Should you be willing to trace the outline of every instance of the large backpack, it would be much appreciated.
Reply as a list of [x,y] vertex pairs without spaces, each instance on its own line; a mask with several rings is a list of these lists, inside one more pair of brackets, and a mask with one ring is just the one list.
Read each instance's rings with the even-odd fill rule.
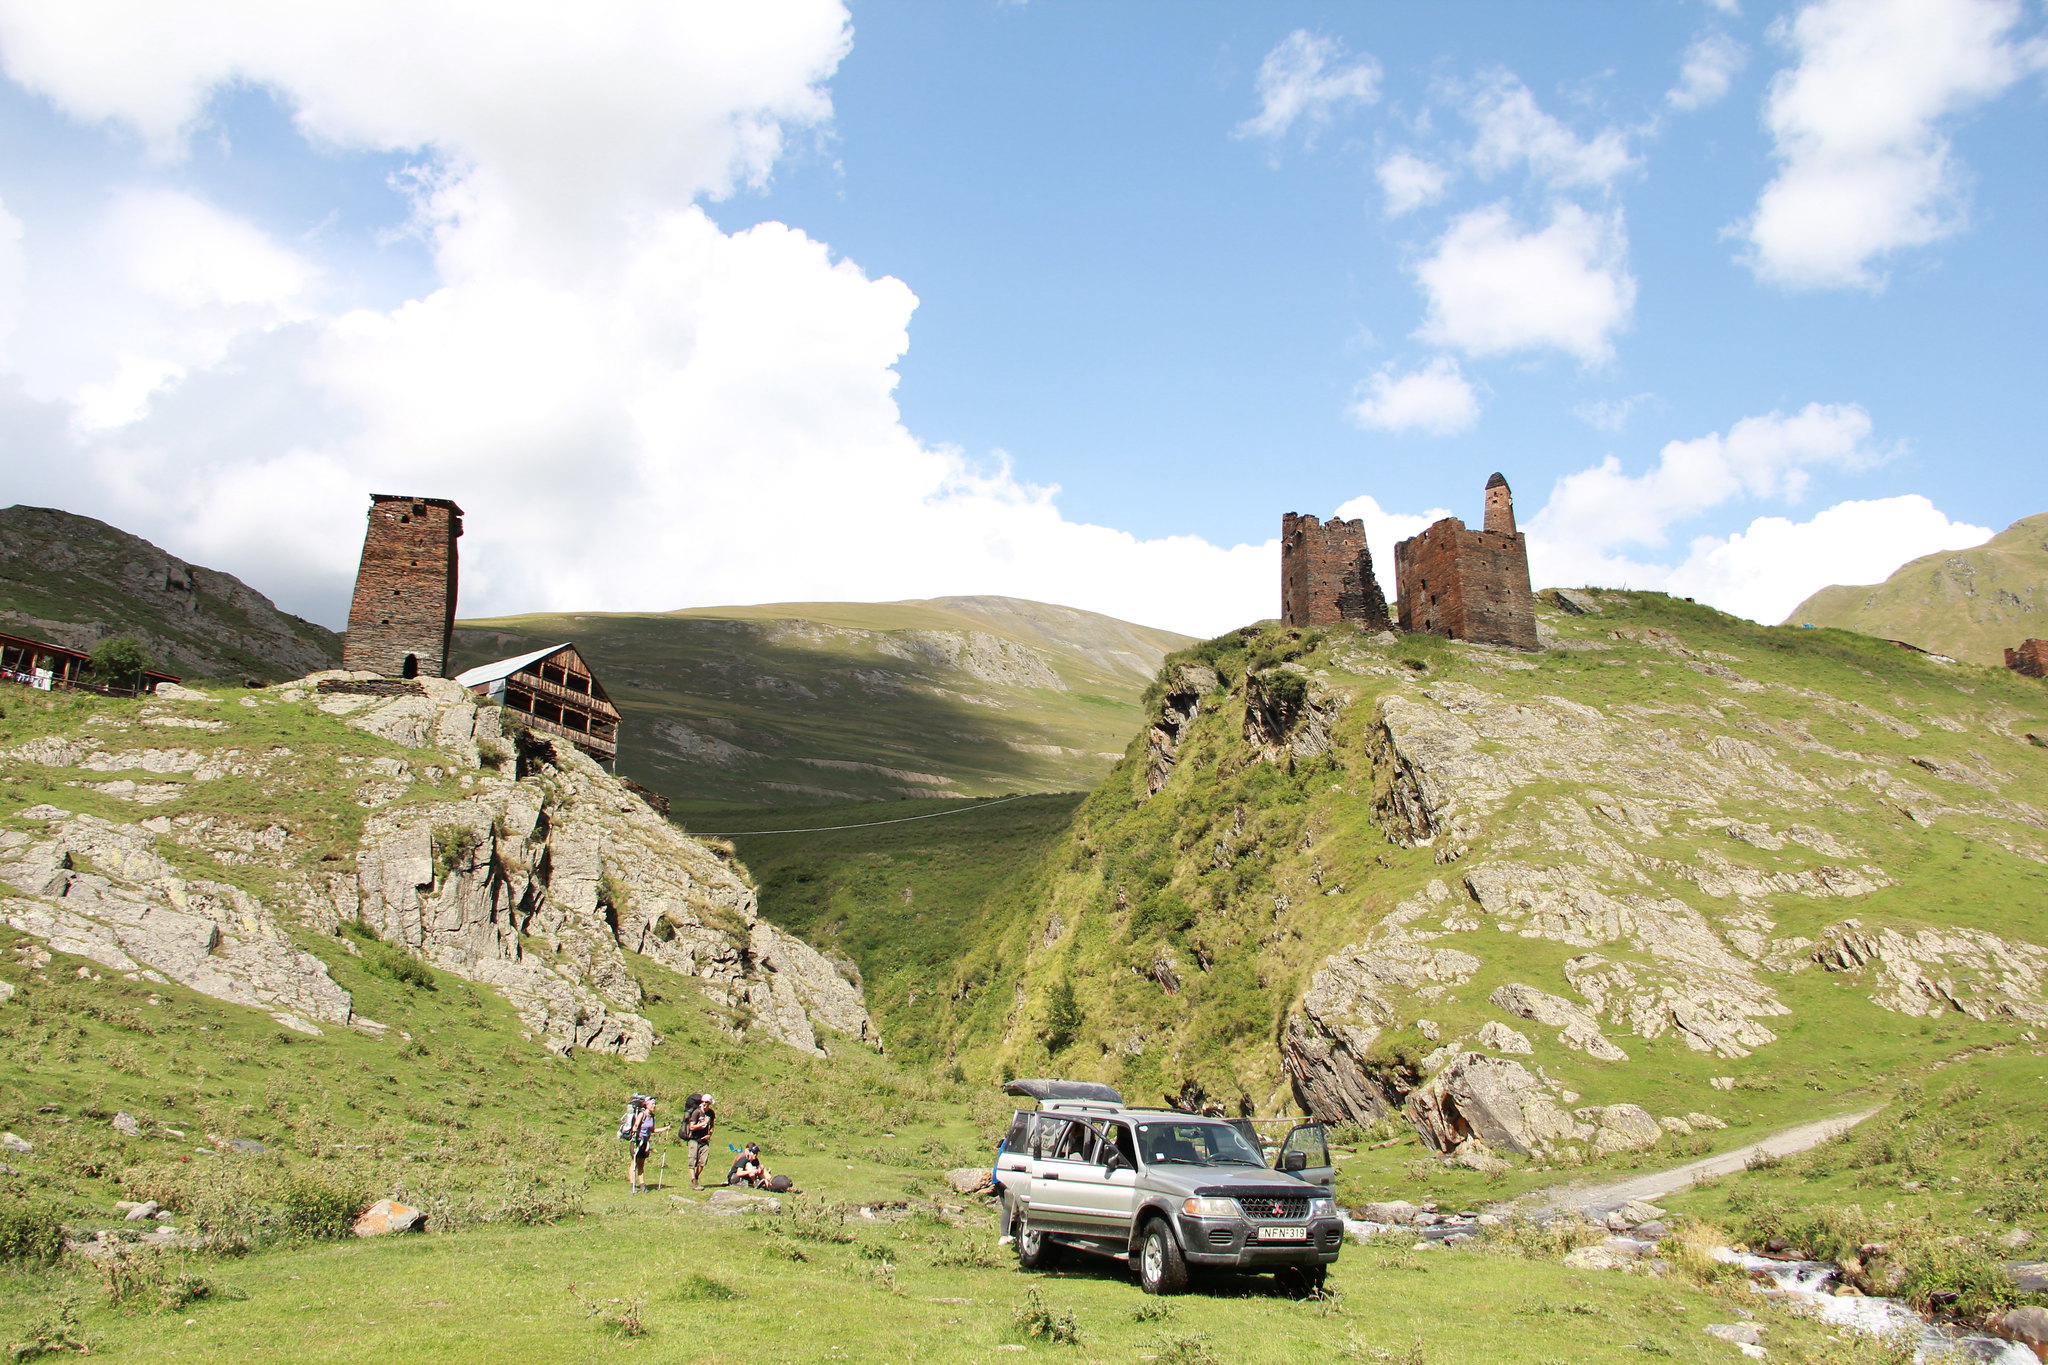
[[635,1139],[642,1110],[649,1097],[637,1094],[630,1097],[628,1106],[621,1118],[618,1129],[618,1139],[631,1141]]

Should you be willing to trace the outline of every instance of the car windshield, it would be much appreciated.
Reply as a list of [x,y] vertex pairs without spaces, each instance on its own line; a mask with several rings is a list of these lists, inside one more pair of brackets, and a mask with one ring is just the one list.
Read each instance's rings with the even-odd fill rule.
[[1263,1168],[1266,1164],[1258,1152],[1236,1128],[1224,1123],[1192,1120],[1140,1122],[1136,1125],[1139,1149],[1148,1164],[1228,1165],[1249,1165]]

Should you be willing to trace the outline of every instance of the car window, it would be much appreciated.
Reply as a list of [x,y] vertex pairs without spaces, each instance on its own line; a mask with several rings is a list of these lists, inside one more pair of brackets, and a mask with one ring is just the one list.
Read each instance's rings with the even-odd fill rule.
[[1235,1129],[1225,1123],[1209,1121],[1164,1122],[1155,1121],[1137,1123],[1137,1137],[1140,1151],[1146,1162],[1154,1164],[1237,1165],[1266,1165],[1257,1150]]
[[1093,1160],[1096,1141],[1095,1134],[1085,1123],[1069,1120],[1060,1127],[1055,1138],[1049,1145],[1047,1154],[1051,1159],[1087,1162]]
[[1014,1115],[1012,1124],[1003,1142],[1003,1150],[1012,1153],[1025,1153],[1028,1149],[1030,1122],[1034,1115],[1029,1111],[1019,1111]]
[[1300,1152],[1305,1155],[1305,1167],[1313,1169],[1330,1167],[1325,1128],[1319,1124],[1298,1126],[1287,1135],[1282,1149],[1283,1161],[1286,1153]]
[[1123,1123],[1108,1123],[1100,1130],[1103,1144],[1099,1149],[1100,1160],[1107,1161],[1109,1152],[1112,1148],[1121,1155],[1126,1167],[1134,1169],[1137,1165],[1135,1141],[1128,1125]]

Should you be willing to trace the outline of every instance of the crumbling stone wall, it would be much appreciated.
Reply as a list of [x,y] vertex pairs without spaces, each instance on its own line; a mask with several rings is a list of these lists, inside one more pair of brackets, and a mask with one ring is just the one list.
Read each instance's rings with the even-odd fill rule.
[[1487,529],[1473,532],[1459,518],[1446,518],[1396,546],[1397,593],[1403,630],[1433,633],[1467,641],[1533,650],[1538,648],[1524,534],[1514,530],[1512,495],[1503,477],[1495,473],[1487,488]]
[[447,499],[372,494],[367,531],[344,644],[343,667],[397,677],[447,677],[457,594],[458,562],[457,540],[462,533],[462,509]]
[[1325,524],[1314,516],[1287,513],[1283,517],[1282,552],[1282,620],[1289,626],[1326,625],[1348,620],[1369,629],[1388,629],[1392,625],[1385,597],[1374,572],[1362,520],[1333,519]]
[[2025,676],[2040,678],[2048,677],[2048,640],[2029,638],[2016,649],[2005,649],[2005,661],[2007,667]]

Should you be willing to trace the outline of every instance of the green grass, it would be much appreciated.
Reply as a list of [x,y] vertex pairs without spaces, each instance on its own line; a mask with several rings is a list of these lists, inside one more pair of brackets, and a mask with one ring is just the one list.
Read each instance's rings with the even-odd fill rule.
[[[620,771],[694,810],[714,807],[811,805],[1080,789],[1099,779],[1140,719],[1137,700],[1158,658],[1186,638],[1090,614],[1013,599],[979,598],[899,603],[800,603],[640,614],[590,613],[462,621],[457,633],[458,668],[574,639],[623,713]],[[927,648],[932,640],[992,636],[1011,650],[1030,651],[1057,676],[1058,688],[1021,673],[991,681]]]
[[[169,1311],[106,1306],[90,1276],[44,1272],[0,1277],[6,1337],[70,1292],[81,1306],[82,1327],[111,1359],[356,1361],[387,1356],[411,1360],[999,1361],[1023,1344],[1031,1357],[1082,1361],[1152,1359],[1284,1362],[1315,1360],[1498,1361],[1504,1365],[1716,1358],[1703,1326],[1733,1320],[1736,1305],[1762,1315],[1778,1360],[1880,1360],[1878,1353],[1833,1347],[1817,1327],[1773,1312],[1741,1286],[1708,1291],[1677,1281],[1583,1271],[1488,1252],[1347,1248],[1332,1276],[1332,1298],[1302,1301],[1281,1296],[1268,1279],[1224,1279],[1177,1300],[1148,1299],[1119,1266],[1085,1261],[1054,1274],[1026,1275],[1009,1262],[986,1215],[973,1212],[961,1229],[932,1218],[877,1224],[853,1218],[843,1241],[818,1236],[838,1215],[716,1218],[660,1194],[639,1199],[597,1193],[586,1217],[551,1227],[498,1227],[398,1241],[303,1244],[232,1261],[202,1260],[185,1269],[221,1292]],[[1040,1317],[1072,1321],[1073,1347],[1029,1331]]]
[[965,945],[979,940],[991,919],[1003,919],[1023,877],[1065,833],[1081,795],[1057,794],[978,803],[932,801],[693,814],[684,823],[689,828],[769,830],[864,824],[871,827],[805,833],[740,835],[732,840],[759,887],[762,914],[822,950],[841,950],[860,967],[869,1007],[896,1057],[922,1061],[946,1054],[944,1001],[930,983],[945,976]]

